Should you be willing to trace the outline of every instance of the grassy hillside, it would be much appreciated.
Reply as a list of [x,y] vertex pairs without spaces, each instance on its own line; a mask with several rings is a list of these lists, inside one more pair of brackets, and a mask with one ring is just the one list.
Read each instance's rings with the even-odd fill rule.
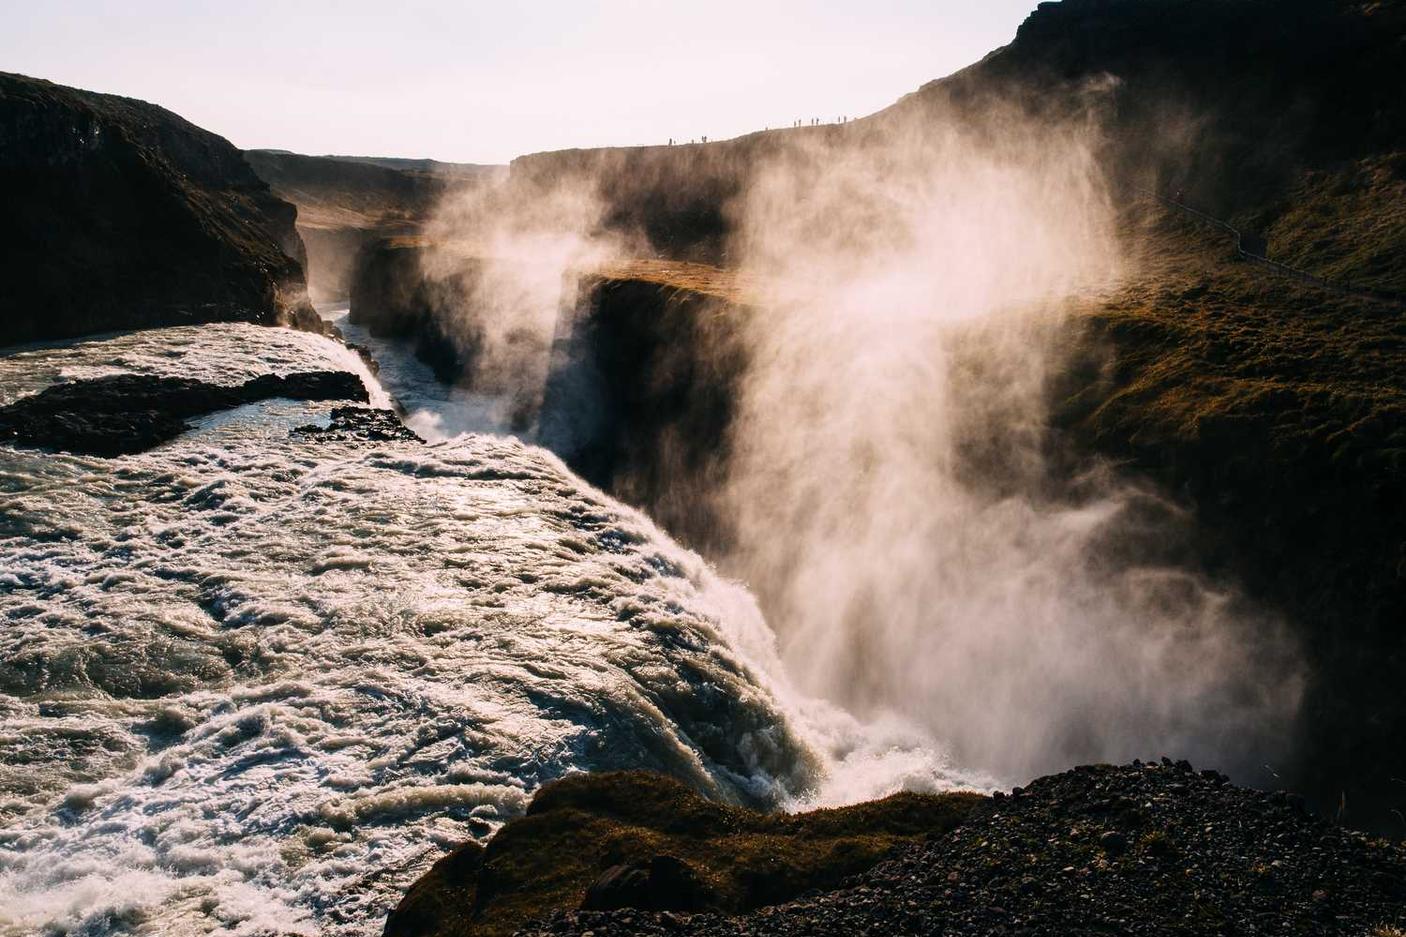
[[1307,647],[1313,681],[1301,722],[1298,759],[1284,778],[1323,805],[1345,806],[1347,819],[1386,830],[1400,826],[1391,811],[1406,806],[1406,792],[1395,779],[1406,775],[1406,712],[1398,688],[1406,666],[1406,386],[1406,312],[1401,304],[1348,294],[1274,273],[1238,259],[1227,236],[1149,201],[1128,208],[1124,221],[1138,271],[1114,296],[1077,303],[1085,359],[1056,399],[1055,422],[1080,451],[1102,453],[1151,478],[1195,509],[1203,533],[1200,553],[1211,568],[1243,581],[1250,593],[1288,618]]

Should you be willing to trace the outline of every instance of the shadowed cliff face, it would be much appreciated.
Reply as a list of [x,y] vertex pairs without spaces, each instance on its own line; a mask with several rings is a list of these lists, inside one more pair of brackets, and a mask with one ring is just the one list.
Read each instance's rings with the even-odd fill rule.
[[294,207],[274,197],[228,142],[156,106],[139,101],[82,91],[16,75],[0,74],[0,194],[7,214],[0,226],[0,344],[118,329],[235,320],[270,324],[300,317],[305,324],[316,321],[306,304],[301,242],[294,228]]
[[581,476],[632,504],[645,506],[652,517],[683,542],[717,557],[734,539],[726,513],[719,511],[715,496],[725,483],[733,424],[749,355],[743,336],[744,321],[758,310],[710,292],[623,273],[590,277],[574,310],[567,310],[558,329],[538,429],[539,442],[563,457]]

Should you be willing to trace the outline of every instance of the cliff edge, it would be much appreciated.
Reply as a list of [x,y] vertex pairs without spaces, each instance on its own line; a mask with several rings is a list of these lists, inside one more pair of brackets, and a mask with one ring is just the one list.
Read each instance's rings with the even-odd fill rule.
[[302,243],[294,227],[296,209],[273,195],[229,142],[153,104],[117,96],[83,91],[16,74],[0,73],[0,196],[7,208],[0,234],[0,345],[115,330],[220,321],[312,323],[315,317],[306,301]]

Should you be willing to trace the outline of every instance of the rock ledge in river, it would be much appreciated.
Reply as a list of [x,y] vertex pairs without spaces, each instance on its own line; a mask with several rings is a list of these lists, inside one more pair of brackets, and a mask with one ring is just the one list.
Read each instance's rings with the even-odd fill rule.
[[141,452],[172,439],[189,428],[186,420],[234,407],[278,397],[301,400],[353,400],[365,403],[369,396],[359,377],[348,372],[308,371],[284,375],[263,375],[230,387],[185,378],[121,375],[56,385],[0,409],[0,441],[107,457]]

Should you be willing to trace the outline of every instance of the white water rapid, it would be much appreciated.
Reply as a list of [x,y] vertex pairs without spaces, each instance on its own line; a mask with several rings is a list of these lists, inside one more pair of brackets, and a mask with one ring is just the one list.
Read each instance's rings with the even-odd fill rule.
[[[451,845],[485,835],[523,808],[535,787],[570,771],[638,767],[668,771],[715,797],[766,805],[857,799],[896,788],[957,785],[919,735],[859,724],[788,689],[768,630],[749,595],[664,536],[646,518],[575,479],[553,455],[509,437],[461,431],[492,429],[492,409],[420,383],[410,357],[383,346],[384,375],[430,443],[327,443],[289,434],[290,427],[327,421],[329,405],[271,401],[211,416],[174,441],[138,455],[104,459],[0,447],[0,934],[376,934],[403,890]],[[226,325],[156,330],[12,351],[0,357],[0,404],[59,382],[122,373],[188,376],[235,384],[261,373],[340,368],[362,374],[379,406],[390,400],[353,353],[329,339],[281,329]]]

